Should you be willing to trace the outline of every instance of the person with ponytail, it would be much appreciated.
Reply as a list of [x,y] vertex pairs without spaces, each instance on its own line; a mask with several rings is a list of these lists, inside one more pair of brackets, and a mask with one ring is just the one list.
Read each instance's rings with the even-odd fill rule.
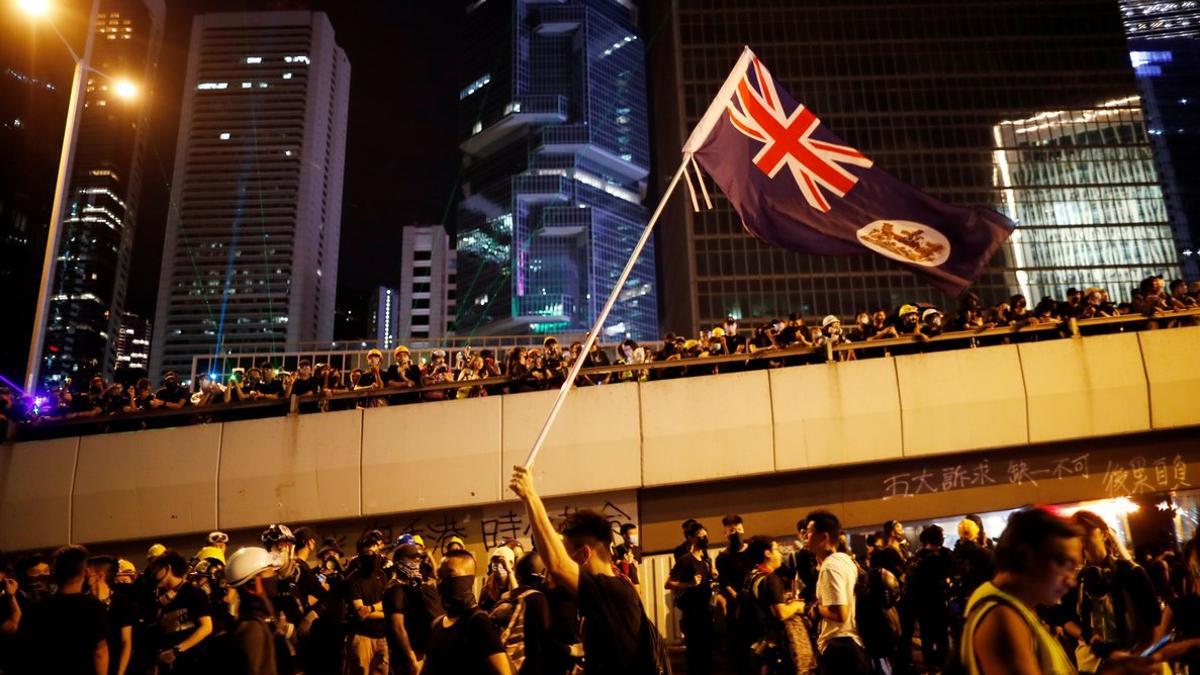
[[1072,515],[1071,520],[1082,532],[1084,564],[1078,575],[1076,586],[1064,600],[1065,607],[1073,611],[1073,616],[1064,626],[1064,632],[1079,641],[1075,656],[1081,670],[1096,670],[1102,660],[1115,651],[1141,651],[1158,640],[1157,628],[1162,621],[1162,605],[1146,570],[1135,563],[1110,526],[1096,513],[1082,509]]

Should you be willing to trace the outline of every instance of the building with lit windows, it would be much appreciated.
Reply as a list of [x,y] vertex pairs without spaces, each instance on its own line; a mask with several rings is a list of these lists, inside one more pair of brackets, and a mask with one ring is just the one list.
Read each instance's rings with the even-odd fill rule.
[[[630,0],[568,0],[552,3],[529,0],[491,0],[467,2],[466,35],[460,98],[460,130],[465,163],[456,218],[458,265],[457,335],[577,332],[589,329],[613,287],[650,215],[641,202],[650,167],[643,45],[636,32],[636,13]],[[659,327],[653,245],[642,253],[604,328],[606,339],[657,337]]]
[[1138,96],[1104,102],[1088,109],[1044,112],[1022,119],[1001,122],[994,128],[996,173],[1007,211],[1019,225],[1008,241],[1009,269],[1016,287],[1032,303],[1045,296],[1064,298],[1068,288],[1106,288],[1115,301],[1130,301],[1132,291],[1144,277],[1161,274],[1173,279],[1179,272],[1173,234]]
[[[115,338],[123,312],[128,281],[134,233],[137,225],[150,111],[155,107],[153,89],[164,26],[164,0],[102,0],[97,16],[91,65],[106,76],[93,72],[88,75],[66,207],[63,217],[40,373],[43,383],[56,384],[67,378],[84,383],[94,374],[110,375],[115,365]],[[117,95],[113,78],[137,82],[138,94],[129,100]]]
[[1200,133],[1200,2],[1193,0],[1173,1],[1122,0],[1121,7],[1124,16],[1131,61],[1138,79],[1149,132],[1166,197],[1185,278],[1200,281]]
[[252,346],[269,352],[295,351],[301,341],[330,341],[333,333],[350,73],[350,65],[325,13],[291,12],[245,12],[199,15],[194,19],[162,264],[150,371],[153,378],[168,370],[189,372],[194,356],[215,355]]
[[[752,47],[777,80],[846,142],[874,159],[875,165],[947,203],[1006,208],[996,175],[994,127],[1006,120],[1024,120],[1045,111],[1084,110],[1137,93],[1118,5],[1110,0],[1071,0],[1049,3],[1042,0],[968,0],[932,5],[928,1],[807,0],[803,2],[716,0],[677,0],[647,4],[643,25],[658,36],[648,49],[656,153],[655,188],[661,191],[680,160],[680,148],[746,45]],[[746,233],[724,196],[718,193],[714,210],[693,213],[686,197],[677,195],[668,205],[659,230],[660,270],[663,329],[689,333],[716,324],[728,314],[747,319],[770,319],[795,311],[809,317],[830,313],[851,317],[857,310],[920,301],[953,308],[957,304],[893,262],[879,256],[810,256],[767,246]],[[1005,252],[998,252],[971,290],[989,302],[1016,292],[1015,273]],[[1096,153],[1101,162],[1125,162],[1127,142],[1103,138],[1098,142],[1118,146]],[[1136,220],[1124,237],[1136,237],[1144,221]]]
[[115,341],[115,370],[127,369],[144,371],[148,368],[150,347],[152,336],[152,322],[146,318],[127,311],[123,316]]

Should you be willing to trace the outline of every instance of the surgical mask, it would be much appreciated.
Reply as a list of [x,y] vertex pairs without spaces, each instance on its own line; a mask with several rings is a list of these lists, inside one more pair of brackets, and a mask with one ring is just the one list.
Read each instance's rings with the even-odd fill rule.
[[639,543],[639,539],[638,535],[634,534],[629,534],[626,538],[629,544],[636,547]]
[[474,576],[459,576],[439,580],[437,588],[443,607],[449,616],[461,616],[475,607],[476,601],[473,590]]
[[732,549],[736,550],[740,548],[742,541],[742,534],[736,531],[731,533],[728,537],[729,545]]
[[697,540],[697,547],[701,550],[707,550],[709,542],[708,537],[702,537]]

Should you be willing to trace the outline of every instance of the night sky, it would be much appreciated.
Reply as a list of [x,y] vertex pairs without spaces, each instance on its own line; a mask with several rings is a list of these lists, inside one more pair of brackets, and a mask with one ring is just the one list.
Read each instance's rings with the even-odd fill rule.
[[192,17],[197,13],[283,9],[308,9],[327,12],[352,66],[350,112],[339,260],[339,297],[349,290],[366,290],[380,284],[398,284],[401,228],[409,223],[443,223],[459,166],[454,127],[457,92],[458,25],[463,13],[457,1],[419,2],[412,0],[322,0],[282,2],[255,2],[244,0],[168,0],[167,28],[161,59],[151,142],[128,301],[129,310],[149,315],[154,311],[162,246]]
[[[167,27],[152,104],[152,126],[127,305],[129,310],[147,316],[154,311],[192,17],[197,13],[286,9],[309,9],[329,14],[340,46],[347,52],[352,71],[339,272],[339,295],[381,284],[398,284],[401,227],[413,223],[443,223],[455,184],[459,163],[454,127],[459,80],[456,70],[462,5],[448,0],[418,2],[414,0],[321,0],[259,3],[247,0],[167,0]],[[69,62],[61,81],[69,84]],[[86,0],[69,0],[72,5],[86,6]],[[63,15],[58,22],[70,24],[70,16]],[[71,36],[71,25],[62,27]]]

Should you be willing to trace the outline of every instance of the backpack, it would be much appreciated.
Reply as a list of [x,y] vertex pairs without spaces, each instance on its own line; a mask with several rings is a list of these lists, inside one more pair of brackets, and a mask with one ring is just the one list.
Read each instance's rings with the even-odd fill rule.
[[490,620],[502,627],[500,640],[511,663],[513,673],[519,672],[525,660],[524,620],[526,611],[526,599],[532,594],[540,592],[534,589],[527,589],[518,596],[507,594],[498,602],[489,615]]
[[860,571],[854,587],[856,626],[865,650],[871,658],[886,658],[895,653],[900,637],[897,624],[893,619],[895,600],[892,591],[886,585],[878,568],[873,568],[865,572]]

